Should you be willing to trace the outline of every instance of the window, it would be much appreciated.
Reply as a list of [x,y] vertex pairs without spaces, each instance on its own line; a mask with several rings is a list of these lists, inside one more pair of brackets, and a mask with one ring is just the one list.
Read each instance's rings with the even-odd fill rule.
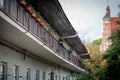
[[19,67],[18,66],[14,66],[14,80],[19,80]]
[[36,71],[36,80],[39,80],[40,77],[38,76],[40,75],[39,71]]
[[26,74],[27,72],[26,80],[31,80],[31,70],[29,69],[27,69]]
[[46,80],[46,72],[43,72],[42,76],[42,80]]
[[55,76],[55,80],[57,80],[57,73]]
[[1,62],[0,67],[0,80],[7,80],[7,63],[3,62]]
[[50,77],[50,80],[54,80],[54,74],[53,70],[49,73]]

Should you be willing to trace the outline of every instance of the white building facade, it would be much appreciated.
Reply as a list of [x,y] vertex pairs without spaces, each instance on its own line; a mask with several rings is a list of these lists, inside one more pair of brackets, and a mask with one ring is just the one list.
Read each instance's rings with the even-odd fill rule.
[[[47,21],[40,16],[41,20],[44,24],[40,24],[36,21],[35,20],[35,16],[34,19],[31,15],[31,11],[27,11],[26,8],[27,4],[26,6],[27,1],[23,0],[0,0],[0,80],[62,80],[66,77],[73,73],[76,73],[87,72],[82,66],[80,63],[81,63],[81,58],[77,51],[73,48],[72,54],[68,54],[69,48],[71,48],[71,46],[66,42],[68,41],[64,41],[63,45],[61,46],[57,40],[61,37],[60,36],[52,27],[51,25],[48,25]],[[20,1],[25,1],[25,4],[21,4]],[[69,79],[73,80],[73,78],[71,76]]]

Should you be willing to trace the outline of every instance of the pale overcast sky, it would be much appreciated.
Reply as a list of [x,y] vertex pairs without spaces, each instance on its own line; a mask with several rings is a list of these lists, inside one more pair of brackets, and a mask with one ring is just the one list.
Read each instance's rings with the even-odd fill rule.
[[[102,37],[103,27],[103,23],[102,19],[104,16],[106,12],[107,0],[59,0],[60,3],[65,13],[72,25],[75,29],[75,30],[79,32],[79,36],[81,39],[81,40],[92,41],[96,39],[98,39]],[[120,4],[120,0],[109,0],[109,4],[111,11],[111,16],[117,16],[117,13],[120,12],[120,9],[118,8],[118,4]]]

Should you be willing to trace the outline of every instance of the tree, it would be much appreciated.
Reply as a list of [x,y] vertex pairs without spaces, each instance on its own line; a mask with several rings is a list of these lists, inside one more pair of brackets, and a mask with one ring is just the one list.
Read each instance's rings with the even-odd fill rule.
[[[99,45],[93,44],[93,42],[91,43],[84,43],[86,47],[90,54],[90,59],[86,60],[84,60],[84,64],[89,67],[90,70],[91,68],[91,75],[94,76],[95,79],[96,77],[95,78],[96,71],[98,71],[101,66],[102,61],[101,58],[101,54],[99,50]],[[99,40],[99,39],[98,38],[98,40]]]
[[[102,72],[103,73],[99,74],[99,80],[106,80],[104,79],[109,80],[120,80],[120,76],[119,78],[120,72],[120,30],[119,30],[114,33],[112,35],[109,39],[113,40],[112,41],[112,43],[110,47],[108,48],[103,57],[104,60],[106,61],[107,65],[104,69],[100,70],[98,73]],[[102,76],[104,73],[104,77]]]
[[93,41],[92,44],[95,45],[99,46],[101,43],[101,39],[97,39]]

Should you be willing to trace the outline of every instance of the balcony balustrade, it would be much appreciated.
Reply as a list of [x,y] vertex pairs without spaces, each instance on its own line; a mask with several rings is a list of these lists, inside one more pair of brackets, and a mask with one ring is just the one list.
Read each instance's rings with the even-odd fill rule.
[[12,19],[18,23],[22,25],[22,27],[32,34],[34,36],[39,40],[41,41],[52,50],[57,54],[61,56],[67,60],[71,62],[79,67],[80,67],[80,65],[78,57],[74,56],[75,55],[68,54],[68,50],[65,47],[61,46],[57,40],[43,27],[41,26],[36,22],[34,18],[32,18],[29,12],[25,10],[25,8],[19,4],[19,0],[0,0],[0,10],[2,11]]

